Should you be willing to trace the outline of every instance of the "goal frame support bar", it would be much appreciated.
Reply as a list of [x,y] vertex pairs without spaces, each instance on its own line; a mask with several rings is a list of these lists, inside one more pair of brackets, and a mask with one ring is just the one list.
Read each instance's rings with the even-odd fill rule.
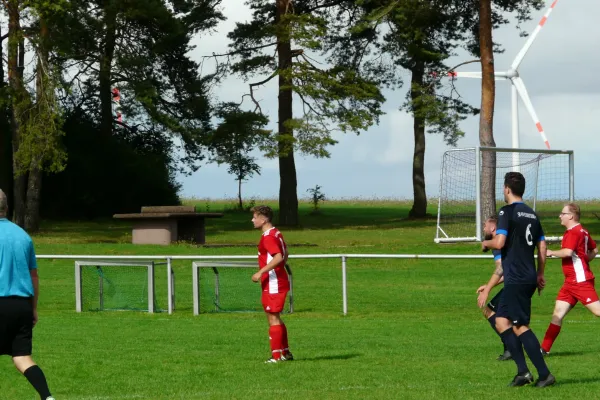
[[[215,286],[216,284],[215,292],[218,297],[218,273],[217,268],[248,268],[257,269],[257,263],[252,263],[236,261],[194,261],[192,264],[193,298],[193,315],[195,316],[200,315],[200,297],[199,274],[199,268],[211,268],[215,273],[216,277]],[[290,285],[289,296],[290,305],[289,306],[290,313],[293,313],[294,309],[293,292],[293,277],[292,270],[286,262],[285,268],[288,275]]]
[[[125,267],[130,266],[147,268],[148,302],[147,300],[148,313],[154,313],[155,295],[155,265],[167,265],[168,301],[168,313],[172,315],[174,308],[174,273],[171,267],[171,260],[168,258],[166,262],[156,263],[153,261],[133,261],[129,260],[119,261],[105,261],[101,260],[95,261],[86,261],[76,260],[74,265],[75,271],[75,298],[76,312],[82,312],[83,297],[82,284],[82,266],[89,266],[102,267],[104,266]],[[102,302],[102,293],[100,293],[101,299]]]

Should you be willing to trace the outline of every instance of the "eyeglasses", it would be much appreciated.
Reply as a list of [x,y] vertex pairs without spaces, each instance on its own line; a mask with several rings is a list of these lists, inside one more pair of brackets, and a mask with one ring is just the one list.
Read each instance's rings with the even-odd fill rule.
[[562,217],[564,215],[568,215],[573,213],[568,212],[566,213],[562,213],[562,212],[558,215]]

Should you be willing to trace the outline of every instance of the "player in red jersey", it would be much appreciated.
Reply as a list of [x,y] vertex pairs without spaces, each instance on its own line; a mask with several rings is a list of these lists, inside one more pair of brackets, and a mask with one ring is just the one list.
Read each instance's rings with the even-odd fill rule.
[[595,257],[598,251],[595,242],[580,223],[580,207],[574,203],[569,203],[564,206],[559,216],[561,223],[566,229],[562,241],[560,250],[555,251],[547,250],[547,256],[562,257],[562,268],[566,279],[558,294],[551,322],[547,330],[541,346],[543,355],[547,355],[560,332],[563,319],[568,313],[579,301],[595,315],[600,317],[600,301],[594,285],[594,276],[589,266],[589,262]]
[[289,350],[286,324],[280,319],[280,314],[284,307],[287,294],[290,288],[289,280],[285,267],[288,256],[287,247],[281,232],[272,225],[273,212],[269,206],[257,206],[252,209],[253,215],[252,221],[255,228],[261,229],[262,235],[258,247],[258,256],[259,270],[252,277],[252,281],[261,282],[262,294],[262,302],[269,324],[269,335],[272,357],[265,362],[270,363],[293,360],[293,355]]

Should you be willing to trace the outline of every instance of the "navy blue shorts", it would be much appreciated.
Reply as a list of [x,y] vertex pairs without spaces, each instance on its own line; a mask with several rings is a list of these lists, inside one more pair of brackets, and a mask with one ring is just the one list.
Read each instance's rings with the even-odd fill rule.
[[488,302],[487,307],[491,309],[492,311],[497,312],[497,310],[500,300],[500,298],[502,294],[504,289],[502,289]]
[[29,356],[32,352],[33,309],[33,299],[21,297],[0,297],[0,355],[9,355],[13,357],[24,356]]
[[505,284],[498,305],[496,312],[496,317],[502,317],[510,320],[513,325],[520,326],[529,326],[531,315],[531,299],[537,288],[537,284]]

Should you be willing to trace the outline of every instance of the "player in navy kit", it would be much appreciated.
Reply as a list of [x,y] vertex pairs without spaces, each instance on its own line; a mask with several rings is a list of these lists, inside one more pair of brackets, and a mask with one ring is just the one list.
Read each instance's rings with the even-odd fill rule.
[[[520,172],[510,172],[505,175],[504,184],[504,197],[507,204],[499,211],[497,228],[495,238],[482,241],[482,249],[501,249],[502,264],[504,280],[504,288],[496,314],[496,329],[501,335],[519,369],[510,386],[523,386],[533,382],[533,377],[525,361],[524,350],[538,371],[538,379],[535,384],[536,387],[546,387],[555,383],[555,378],[550,372],[542,355],[539,341],[529,326],[531,313],[531,299],[536,289],[541,290],[545,285],[544,272],[547,249],[543,229],[535,212],[523,202],[522,197],[525,190],[525,179]],[[534,251],[537,247],[537,270],[536,272]]]

